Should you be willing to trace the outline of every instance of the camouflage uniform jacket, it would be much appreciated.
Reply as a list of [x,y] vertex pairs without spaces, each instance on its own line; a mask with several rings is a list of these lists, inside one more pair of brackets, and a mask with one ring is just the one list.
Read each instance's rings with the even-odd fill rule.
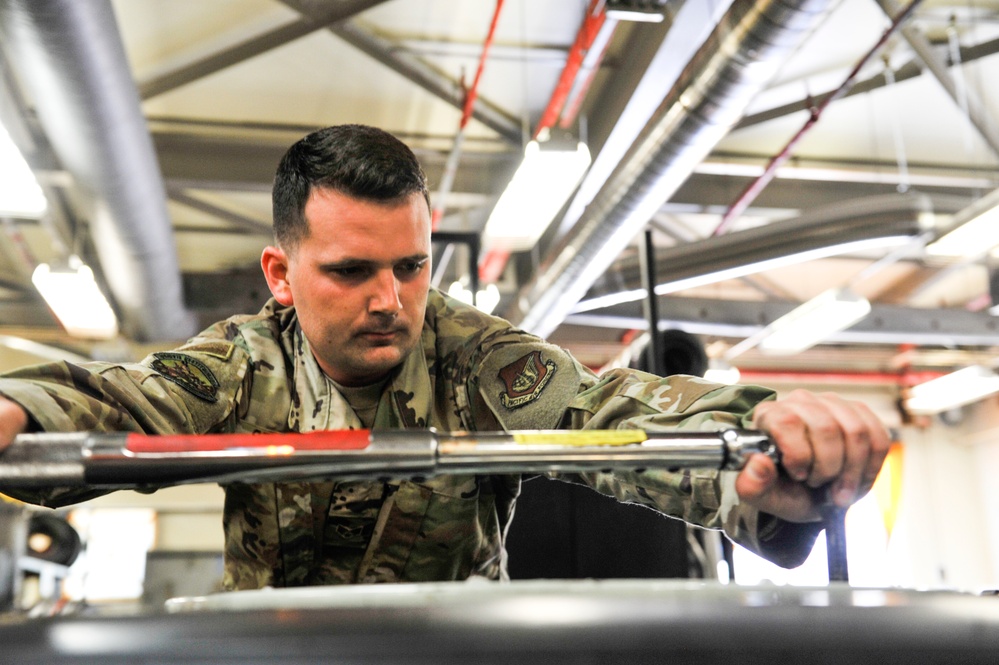
[[[451,580],[480,576],[496,579],[505,576],[504,532],[512,514],[521,479],[509,476],[443,476],[425,480],[227,484],[224,511],[226,589],[319,584]],[[772,395],[762,388],[722,386],[684,375],[662,379],[628,370],[617,370],[598,378],[562,350],[432,290],[421,341],[384,387],[375,416],[375,428],[436,428],[442,431],[567,428],[654,428],[712,429],[727,425],[746,425],[752,405]],[[25,407],[37,428],[46,431],[98,430],[155,433],[194,432],[291,432],[362,427],[356,414],[319,368],[298,325],[296,313],[271,301],[258,315],[234,317],[211,327],[175,351],[153,354],[137,364],[55,363],[14,371],[0,379],[0,392]],[[723,529],[731,538],[785,565],[797,564],[808,552],[817,530],[811,525],[792,525],[761,515],[736,500],[732,473],[701,472],[587,474],[569,477],[623,500],[643,503],[697,525]],[[94,492],[54,490],[43,496],[18,496],[45,505],[61,505],[94,496]]]

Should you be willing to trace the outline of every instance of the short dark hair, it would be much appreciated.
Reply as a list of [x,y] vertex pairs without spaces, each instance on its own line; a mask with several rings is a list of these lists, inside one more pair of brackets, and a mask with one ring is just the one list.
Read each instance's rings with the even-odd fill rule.
[[394,136],[378,128],[355,124],[347,124],[329,127],[309,134],[290,147],[281,160],[276,173],[273,191],[273,225],[276,242],[286,249],[292,248],[310,232],[303,212],[313,188],[327,188],[357,199],[381,202],[390,202],[403,199],[414,193],[422,194],[430,208],[429,193],[425,174],[411,149]]

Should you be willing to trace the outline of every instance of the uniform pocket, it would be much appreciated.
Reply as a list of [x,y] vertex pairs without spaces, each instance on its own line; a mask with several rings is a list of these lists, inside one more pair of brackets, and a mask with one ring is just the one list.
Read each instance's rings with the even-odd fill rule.
[[489,480],[468,476],[446,476],[421,483],[403,482],[386,501],[382,515],[376,528],[370,551],[362,567],[361,582],[411,581],[445,581],[466,579],[476,568],[488,533],[498,548],[498,531],[492,526],[495,522],[494,499]]

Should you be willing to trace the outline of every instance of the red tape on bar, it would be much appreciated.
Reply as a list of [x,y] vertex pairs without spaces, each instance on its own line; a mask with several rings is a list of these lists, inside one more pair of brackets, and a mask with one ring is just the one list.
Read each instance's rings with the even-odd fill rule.
[[370,430],[320,431],[301,433],[218,434],[186,435],[152,435],[130,434],[126,437],[125,450],[134,453],[160,453],[213,452],[252,448],[279,448],[316,451],[360,450],[368,447],[370,440]]

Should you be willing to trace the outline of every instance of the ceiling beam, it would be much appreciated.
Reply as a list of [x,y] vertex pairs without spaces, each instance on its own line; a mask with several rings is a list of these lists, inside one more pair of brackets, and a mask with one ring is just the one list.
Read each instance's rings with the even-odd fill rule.
[[[949,67],[958,65],[961,63],[950,63],[936,51],[928,39],[911,21],[901,27],[901,33],[908,43],[951,99],[966,116],[971,125],[976,129],[980,136],[991,149],[994,154],[999,155],[999,133],[975,91],[966,86],[959,91],[957,78],[952,75]],[[895,0],[877,0],[880,7],[890,17],[898,13],[900,6]]]
[[[833,94],[832,91],[815,95],[811,95],[803,99],[747,115],[735,126],[735,131],[802,111],[808,111],[818,105],[827,96]],[[999,52],[999,38],[984,43],[959,49],[962,63],[970,62]],[[841,99],[879,89],[888,85],[888,77],[882,73],[855,83]],[[894,72],[894,82],[898,83],[921,76],[924,67],[915,59],[906,63]]]
[[[457,109],[462,110],[465,100],[462,86],[426,61],[408,52],[398,44],[360,27],[352,22],[346,21],[329,26],[330,31],[351,45]],[[512,145],[521,146],[524,139],[520,122],[516,117],[493,102],[479,95],[471,116],[497,133]],[[301,0],[280,0],[286,5],[308,16],[315,10],[312,3]]]
[[[872,344],[904,344],[954,346],[999,346],[999,319],[986,313],[952,308],[926,309],[874,304],[870,314],[851,328],[827,338],[829,343]],[[680,328],[693,334],[740,339],[745,339],[762,330],[766,325],[800,305],[795,302],[754,302],[682,297],[660,296],[659,301],[659,329]],[[648,324],[643,314],[641,301],[622,304],[596,311],[569,315],[566,324],[611,328],[646,330]]]
[[141,99],[146,100],[173,90],[296,40],[302,37],[327,27],[331,24],[351,18],[357,14],[382,3],[387,0],[340,0],[339,2],[324,4],[322,10],[316,8],[310,15],[219,51],[196,61],[138,83],[138,88]]

